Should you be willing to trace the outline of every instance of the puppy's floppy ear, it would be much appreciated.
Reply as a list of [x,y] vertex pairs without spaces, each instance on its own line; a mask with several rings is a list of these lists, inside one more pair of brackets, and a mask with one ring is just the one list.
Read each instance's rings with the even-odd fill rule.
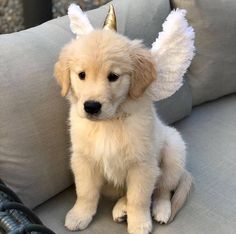
[[157,73],[156,69],[156,65],[152,57],[151,52],[142,45],[140,41],[136,40],[135,40],[131,42],[130,53],[131,58],[133,65],[133,69],[131,79],[131,84],[129,94],[132,98],[137,98],[141,96],[152,82],[156,79]]
[[70,72],[68,62],[68,53],[69,53],[67,48],[63,48],[61,52],[58,60],[54,68],[54,75],[58,83],[61,87],[61,94],[63,97],[67,95],[70,87]]

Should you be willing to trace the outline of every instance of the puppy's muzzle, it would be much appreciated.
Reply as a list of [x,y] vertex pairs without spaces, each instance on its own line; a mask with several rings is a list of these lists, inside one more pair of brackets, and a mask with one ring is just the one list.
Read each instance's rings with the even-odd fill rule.
[[87,101],[85,102],[84,103],[84,108],[85,112],[92,115],[97,114],[101,111],[101,107],[102,107],[101,103],[96,101]]

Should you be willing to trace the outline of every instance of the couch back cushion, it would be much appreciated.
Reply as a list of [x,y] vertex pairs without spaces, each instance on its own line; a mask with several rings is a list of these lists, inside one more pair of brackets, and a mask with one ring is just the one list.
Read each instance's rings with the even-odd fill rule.
[[53,64],[55,63],[58,52],[63,44],[70,40],[72,34],[61,27],[62,21],[58,21],[49,22],[39,27],[12,34],[0,36],[0,49],[1,53],[0,60],[0,155],[0,178],[17,193],[22,200],[31,208],[39,204],[60,191],[71,185],[72,181],[71,174],[69,170],[68,158],[69,140],[66,125],[67,111],[68,107],[66,103],[60,96],[60,91],[53,77]]
[[[68,17],[63,17],[48,22],[35,28],[12,34],[0,36],[0,110],[0,176],[6,184],[12,188],[26,204],[32,208],[36,206],[69,186],[73,182],[69,167],[69,143],[68,128],[66,124],[68,109],[68,105],[60,95],[60,91],[53,76],[53,68],[60,50],[73,36],[70,31]],[[143,39],[146,45],[150,46],[158,34],[164,21],[170,10],[169,2],[165,0],[114,0],[118,21],[118,30],[132,39],[136,38]],[[170,122],[176,121],[190,112],[191,108],[191,95],[186,84],[173,98],[158,104],[160,108],[163,119]],[[105,6],[87,13],[94,26],[101,26],[105,17],[108,7]]]
[[192,93],[193,99],[193,104],[197,105],[207,101],[215,99],[228,94],[236,92],[236,71],[235,67],[236,61],[236,42],[235,44],[236,32],[235,28],[236,22],[236,4],[235,0],[228,0],[224,1],[220,0],[171,0],[173,8],[184,8],[188,12],[187,17],[190,23],[193,27],[196,33],[196,55],[189,70],[188,78]]

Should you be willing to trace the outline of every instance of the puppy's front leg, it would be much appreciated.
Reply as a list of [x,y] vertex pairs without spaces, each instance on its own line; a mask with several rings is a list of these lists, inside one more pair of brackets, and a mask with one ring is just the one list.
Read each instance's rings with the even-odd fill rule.
[[148,234],[152,229],[152,221],[150,211],[151,198],[157,178],[159,170],[156,166],[152,165],[148,165],[144,164],[134,166],[128,171],[127,184],[127,210],[128,232],[131,234]]
[[73,208],[68,212],[66,216],[65,225],[68,229],[73,231],[76,230],[83,230],[88,226],[97,210],[97,206],[100,194],[100,190],[102,183],[102,178],[100,174],[96,168],[92,167],[90,163],[86,159],[79,157],[76,155],[72,155],[71,164],[75,179],[76,190],[77,196],[77,200]]

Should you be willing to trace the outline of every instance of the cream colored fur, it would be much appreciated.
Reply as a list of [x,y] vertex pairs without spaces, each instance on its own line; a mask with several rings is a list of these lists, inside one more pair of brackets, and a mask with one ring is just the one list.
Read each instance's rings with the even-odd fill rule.
[[[62,95],[67,95],[71,105],[69,118],[71,141],[71,165],[75,179],[77,198],[75,205],[66,215],[65,226],[71,230],[82,230],[88,226],[96,212],[101,192],[120,198],[113,210],[113,217],[115,221],[122,221],[127,213],[128,232],[132,234],[145,234],[151,232],[152,228],[151,212],[157,222],[165,223],[176,214],[183,204],[190,189],[191,183],[191,177],[185,168],[185,144],[180,135],[176,130],[163,124],[156,114],[152,101],[145,91],[156,78],[156,67],[151,54],[139,41],[132,41],[112,31],[95,30],[87,35],[82,36],[68,44],[62,51],[55,67],[55,75],[62,88]],[[101,114],[94,116],[89,116],[85,113],[83,105],[86,100],[99,101],[102,105]],[[110,83],[107,78],[110,71],[119,74],[119,80]],[[86,72],[85,80],[80,80],[78,74],[82,71]],[[150,212],[152,195],[153,199],[152,211]],[[171,191],[175,191],[171,202]]]

